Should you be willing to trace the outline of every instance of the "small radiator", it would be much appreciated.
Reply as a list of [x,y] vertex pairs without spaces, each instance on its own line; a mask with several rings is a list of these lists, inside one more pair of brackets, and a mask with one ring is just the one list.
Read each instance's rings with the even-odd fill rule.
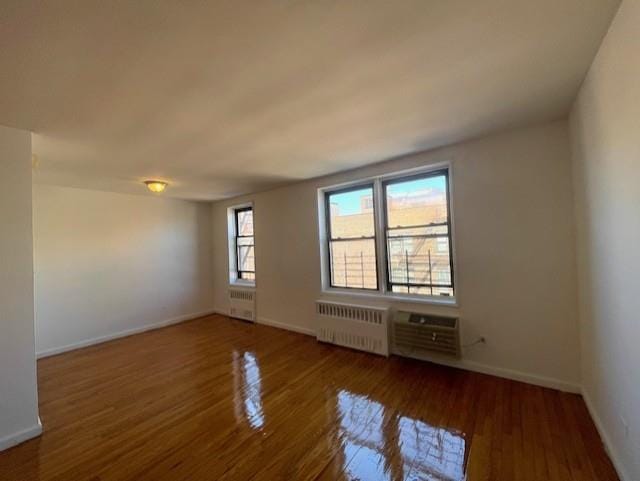
[[392,324],[393,350],[395,354],[410,356],[443,356],[455,358],[460,358],[461,354],[459,334],[459,322],[457,318],[399,311],[394,316]]
[[229,289],[230,317],[241,319],[254,322],[256,317],[256,312],[255,291],[244,289],[236,289],[232,288]]
[[381,308],[361,306],[323,301],[316,301],[316,336],[318,341],[330,343],[359,350],[370,352],[385,356],[389,356],[388,327],[388,308]]

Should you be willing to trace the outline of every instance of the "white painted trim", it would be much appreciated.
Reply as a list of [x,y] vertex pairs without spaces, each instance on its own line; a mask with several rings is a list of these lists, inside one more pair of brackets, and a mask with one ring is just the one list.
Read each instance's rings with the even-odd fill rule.
[[40,436],[42,432],[42,426],[40,418],[38,416],[38,421],[36,425],[26,429],[2,438],[0,438],[0,452],[10,448],[22,443],[33,438]]
[[579,394],[581,391],[581,385],[554,378],[532,374],[520,371],[497,367],[471,361],[462,360],[460,367],[467,370],[472,371],[521,382],[548,388],[554,389],[565,392]]
[[237,280],[229,283],[229,288],[235,288],[248,290],[253,291],[257,290],[256,289],[256,287],[255,282],[251,281],[241,280]]
[[[315,337],[316,335],[314,329],[298,326],[296,326],[277,321],[262,317],[257,317],[256,323],[284,330],[286,330],[298,333]],[[218,314],[223,315],[229,317],[228,310],[220,308],[214,308],[214,311]]]
[[631,478],[626,471],[626,469],[617,451],[614,446],[608,433],[604,426],[604,424],[598,414],[588,392],[583,387],[582,392],[582,396],[597,429],[604,447],[621,481],[631,481]]
[[288,324],[262,317],[257,318],[257,323],[277,328],[294,332],[315,337],[316,335],[314,329],[305,327],[292,325]]
[[565,392],[581,394],[581,386],[577,384],[557,379],[523,372],[494,366],[484,364],[464,359],[460,360],[449,360],[441,357],[419,356],[400,353],[392,347],[392,354],[403,356],[447,366],[494,376],[548,388],[556,389]]
[[144,332],[169,326],[175,324],[217,313],[219,312],[213,308],[208,310],[189,314],[158,322],[97,337],[85,340],[59,347],[47,349],[36,353],[38,359],[47,357],[105,342],[112,340],[137,334]]

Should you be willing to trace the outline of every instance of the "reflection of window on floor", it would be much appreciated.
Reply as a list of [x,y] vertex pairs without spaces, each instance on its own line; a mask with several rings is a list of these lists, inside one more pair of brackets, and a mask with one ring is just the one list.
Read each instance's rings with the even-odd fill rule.
[[233,355],[234,391],[234,399],[236,419],[240,422],[246,420],[252,428],[259,429],[263,427],[264,423],[264,415],[262,405],[261,378],[260,367],[254,354],[249,352],[241,354],[234,350]]
[[344,450],[343,469],[348,479],[375,480],[408,479],[439,481],[456,481],[464,479],[464,468],[466,444],[463,436],[442,428],[433,427],[424,422],[400,415],[387,409],[381,404],[366,397],[341,390],[337,397],[337,404],[340,421],[340,432],[339,437]]
[[435,428],[423,422],[407,417],[401,416],[398,421],[399,433],[399,443],[404,465],[410,469],[411,479],[458,480],[464,480],[465,439],[461,436],[441,428]]
[[343,440],[345,471],[348,479],[371,480],[382,480],[391,479],[387,464],[383,435],[383,406],[362,396],[343,391],[338,394],[338,409]]

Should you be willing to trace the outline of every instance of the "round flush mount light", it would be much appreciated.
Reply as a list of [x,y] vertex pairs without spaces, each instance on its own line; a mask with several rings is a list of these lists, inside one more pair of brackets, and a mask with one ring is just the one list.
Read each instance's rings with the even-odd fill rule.
[[162,193],[168,185],[167,182],[156,180],[148,180],[144,182],[144,183],[151,192],[158,193]]

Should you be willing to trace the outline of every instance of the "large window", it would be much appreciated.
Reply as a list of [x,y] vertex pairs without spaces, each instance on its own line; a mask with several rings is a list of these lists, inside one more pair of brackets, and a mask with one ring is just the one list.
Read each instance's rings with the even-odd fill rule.
[[235,267],[237,280],[255,281],[255,258],[253,208],[249,206],[248,207],[234,208],[233,215],[235,226]]
[[[438,297],[454,297],[454,285],[449,185],[449,172],[447,168],[418,174],[377,178],[368,183],[338,190],[324,190],[327,237],[328,279],[327,287],[376,290],[386,294]],[[383,276],[383,282],[378,282],[379,276]]]
[[326,193],[327,231],[330,278],[331,287],[374,289],[378,289],[376,253],[375,220],[373,205],[373,185],[371,184]]

